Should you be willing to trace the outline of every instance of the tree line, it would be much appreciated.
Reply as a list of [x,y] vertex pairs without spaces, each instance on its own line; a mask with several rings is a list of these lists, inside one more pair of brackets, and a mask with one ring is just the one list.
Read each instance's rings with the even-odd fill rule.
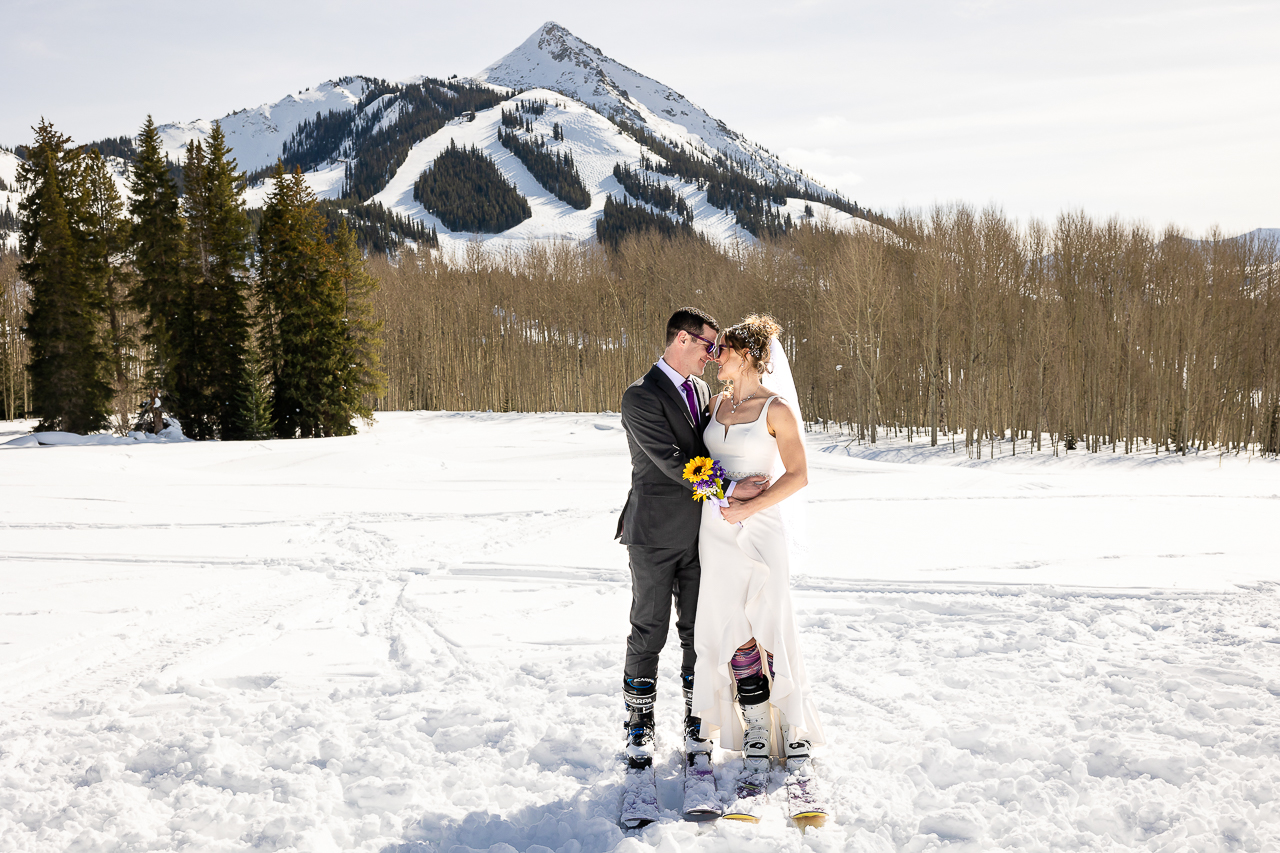
[[42,121],[20,167],[20,259],[0,264],[3,398],[6,418],[26,414],[40,419],[37,429],[89,433],[107,428],[128,429],[140,401],[158,397],[190,437],[237,439],[348,434],[352,417],[371,415],[370,394],[380,387],[378,326],[371,316],[373,283],[344,219],[330,227],[298,170],[287,175],[280,164],[255,239],[242,200],[244,182],[218,123],[206,141],[189,144],[182,167],[184,193],[180,194],[150,117],[137,139],[126,204],[99,150],[73,147],[70,139]]
[[[117,390],[115,371],[188,390],[193,421],[222,436],[232,423],[270,423],[275,434],[314,435],[341,431],[343,414],[396,409],[616,411],[622,390],[662,352],[663,322],[675,306],[697,304],[727,323],[759,310],[780,319],[806,417],[821,428],[840,424],[858,440],[874,442],[887,433],[982,455],[1003,452],[1280,451],[1280,254],[1275,241],[1182,233],[1073,213],[1021,226],[995,209],[950,206],[899,214],[893,228],[841,233],[802,223],[777,238],[726,249],[681,232],[655,227],[607,229],[589,246],[536,244],[499,253],[474,244],[452,262],[425,248],[360,259],[349,239],[328,233],[300,175],[279,173],[257,240],[244,253],[228,207],[226,147],[212,139],[183,163],[193,199],[178,200],[155,140],[142,135],[126,229],[101,163],[43,125],[23,171],[22,262],[0,258],[0,390],[7,415],[28,410],[73,421],[90,400],[88,421]],[[208,327],[233,294],[210,293],[209,285],[228,280],[242,289],[252,332]],[[243,353],[243,374],[212,360],[197,370],[189,360],[192,343]],[[71,395],[82,409],[58,410],[44,389],[77,375],[90,394]],[[602,223],[615,225],[645,208],[609,199]],[[246,404],[228,409],[219,391],[230,374]],[[309,334],[329,342],[301,358]],[[79,375],[81,362],[103,366]]]
[[498,136],[499,142],[519,159],[543,188],[562,201],[577,210],[585,210],[590,207],[591,197],[577,169],[570,151],[547,151],[545,140],[525,139],[515,130],[499,129]]
[[1210,236],[1196,241],[1173,229],[1158,234],[1143,226],[1073,214],[1021,228],[998,211],[956,206],[898,216],[898,234],[877,229],[851,235],[800,225],[784,237],[724,252],[698,240],[649,231],[626,236],[613,247],[536,246],[499,255],[476,247],[451,266],[432,253],[403,253],[396,262],[371,257],[368,268],[380,283],[375,312],[385,325],[386,390],[376,408],[520,411],[617,411],[622,390],[662,353],[664,322],[675,306],[698,304],[727,324],[758,310],[780,318],[806,418],[824,428],[840,424],[862,442],[894,434],[976,455],[999,452],[1187,452],[1206,449],[1280,451],[1280,259],[1275,242]]
[[760,170],[718,152],[703,156],[682,145],[674,145],[640,126],[621,119],[611,119],[621,132],[633,138],[662,160],[657,161],[643,153],[641,159],[641,170],[680,178],[706,192],[708,204],[734,214],[737,223],[755,237],[776,238],[793,226],[790,218],[778,213],[774,206],[784,205],[788,197],[812,202],[817,201],[876,224],[892,225],[887,217],[867,210],[834,194],[821,194],[793,180],[765,182],[758,177]]
[[643,169],[635,170],[626,164],[615,163],[612,174],[629,196],[665,212],[674,213],[687,223],[692,223],[693,217],[692,209],[682,195],[674,191],[670,186],[655,179]]
[[507,230],[533,216],[528,202],[502,174],[494,163],[474,146],[462,149],[452,139],[449,145],[419,177],[414,186],[414,199],[435,215],[452,231],[498,233]]
[[673,220],[664,214],[655,212],[638,203],[633,203],[625,196],[616,201],[611,193],[606,199],[602,215],[596,222],[596,237],[599,244],[615,250],[627,236],[651,232],[665,238],[672,238],[678,235],[688,239],[701,240],[700,236],[687,219]]

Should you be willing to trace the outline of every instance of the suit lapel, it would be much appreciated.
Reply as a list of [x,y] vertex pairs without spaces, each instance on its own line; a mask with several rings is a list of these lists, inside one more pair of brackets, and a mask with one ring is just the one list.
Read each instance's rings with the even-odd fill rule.
[[683,394],[663,371],[655,364],[647,376],[654,382],[669,399],[675,403],[680,411],[684,414],[686,422],[692,427],[696,427],[686,399]]

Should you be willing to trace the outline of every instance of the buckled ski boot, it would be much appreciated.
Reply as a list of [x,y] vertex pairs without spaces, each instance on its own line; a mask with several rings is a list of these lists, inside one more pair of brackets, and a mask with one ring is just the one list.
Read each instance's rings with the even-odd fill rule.
[[738,697],[744,723],[743,747],[744,769],[749,773],[767,774],[770,767],[770,742],[769,683],[762,674],[741,679],[738,683]]
[[711,745],[708,739],[701,737],[701,721],[699,717],[693,715],[692,709],[693,695],[693,674],[682,675],[682,686],[686,709],[686,713],[684,725],[685,745],[685,751],[687,755],[711,753]]
[[737,680],[738,700],[744,724],[743,749],[743,769],[736,782],[735,801],[723,814],[726,819],[759,822],[767,797],[770,763],[770,737],[769,684],[764,675],[753,675]]
[[651,767],[654,753],[654,716],[653,709],[656,692],[656,685],[654,679],[646,678],[624,678],[624,695],[628,716],[625,726],[627,733],[627,743],[626,750],[629,769],[642,769]]

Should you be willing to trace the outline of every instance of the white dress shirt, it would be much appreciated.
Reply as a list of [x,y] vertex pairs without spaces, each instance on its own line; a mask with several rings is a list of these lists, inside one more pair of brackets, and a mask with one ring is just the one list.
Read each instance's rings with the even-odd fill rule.
[[[689,377],[683,377],[662,358],[655,363],[673,383],[680,395],[687,403],[687,398],[684,392],[683,383],[689,380]],[[699,412],[691,411],[690,413],[696,423],[700,421],[700,417]],[[697,397],[695,389],[694,396],[696,401]]]

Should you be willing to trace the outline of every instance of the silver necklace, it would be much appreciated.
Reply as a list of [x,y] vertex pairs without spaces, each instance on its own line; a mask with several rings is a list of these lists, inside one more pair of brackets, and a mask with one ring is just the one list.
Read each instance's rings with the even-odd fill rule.
[[748,400],[754,397],[759,393],[759,388],[757,391],[743,398],[735,403],[731,392],[730,402],[731,410],[731,415],[736,414],[736,409]]

